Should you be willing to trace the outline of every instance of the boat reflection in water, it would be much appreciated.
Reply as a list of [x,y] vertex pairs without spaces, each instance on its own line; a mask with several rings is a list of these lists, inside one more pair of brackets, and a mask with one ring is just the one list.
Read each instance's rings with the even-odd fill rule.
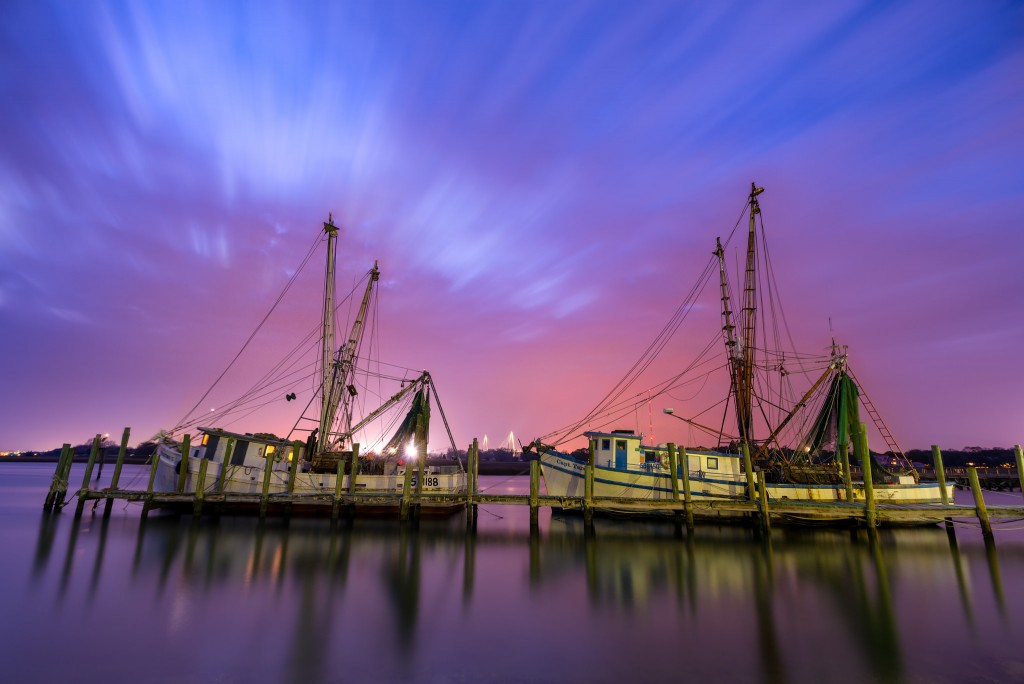
[[[863,532],[810,529],[776,530],[768,543],[738,528],[700,528],[689,538],[658,522],[599,520],[590,533],[579,518],[551,518],[539,534],[499,526],[466,536],[463,517],[402,527],[392,521],[357,521],[332,528],[328,521],[296,520],[289,525],[226,517],[216,520],[106,518],[85,516],[81,521],[59,516],[42,518],[31,579],[35,590],[54,582],[58,615],[80,610],[100,620],[106,635],[120,634],[155,671],[210,678],[247,675],[258,681],[333,681],[337,679],[420,680],[456,678],[612,681],[633,674],[641,681],[679,671],[714,680],[812,681],[902,680],[910,676],[956,679],[977,669],[971,658],[958,665],[953,658],[973,641],[1012,631],[999,563],[1008,559],[1016,577],[1024,572],[1020,545],[997,550],[972,539],[960,544],[940,528],[890,531],[871,538]],[[994,674],[1013,672],[1016,660],[986,656]],[[72,651],[91,647],[81,636]]]

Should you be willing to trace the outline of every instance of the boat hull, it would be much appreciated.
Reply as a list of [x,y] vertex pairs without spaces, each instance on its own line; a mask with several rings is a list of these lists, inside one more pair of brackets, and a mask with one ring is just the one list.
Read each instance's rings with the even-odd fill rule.
[[[265,467],[258,464],[227,465],[222,481],[221,472],[225,465],[208,459],[203,491],[205,495],[234,494],[229,503],[218,504],[225,509],[241,512],[258,509],[266,475]],[[286,504],[293,513],[330,511],[326,504],[332,501],[337,487],[337,474],[296,472],[293,488],[288,488],[289,470],[285,467],[272,467],[266,489],[274,508],[273,495],[293,495]],[[385,515],[400,512],[400,504],[397,499],[404,492],[404,470],[392,475],[357,474],[354,492],[367,497],[367,502],[359,504],[360,515]],[[446,472],[435,466],[427,466],[419,493],[455,496],[465,496],[467,481],[466,472]],[[158,458],[154,483],[154,491],[178,492],[180,453],[162,445],[153,458]],[[426,501],[420,504],[421,515],[447,515],[463,510],[464,503],[441,500],[436,502]],[[182,489],[184,493],[196,493],[200,468],[204,459],[190,455]],[[349,493],[350,475],[342,475],[341,493]],[[418,473],[413,472],[411,484],[415,487]],[[308,498],[309,503],[304,505],[294,499]]]
[[[617,498],[613,511],[652,514],[650,507],[640,502],[657,501],[671,501],[673,497],[670,471],[660,465],[642,469],[628,468],[624,469],[594,465],[594,498]],[[585,464],[563,454],[546,450],[539,455],[546,489],[549,495],[574,499],[584,498]],[[721,502],[745,500],[748,495],[745,475],[721,474],[710,476],[704,471],[690,472],[691,499],[695,502]],[[784,483],[770,483],[766,487],[769,502],[777,502],[837,504],[848,501],[845,485],[800,485]],[[912,477],[905,477],[899,484],[876,484],[873,489],[876,503],[913,504],[940,504],[942,500],[940,485],[936,483],[915,483]],[[853,502],[863,502],[865,497],[863,483],[853,483]],[[745,515],[726,510],[707,511],[715,517],[733,517]],[[953,485],[947,484],[948,501],[952,501]],[[638,505],[630,506],[628,499],[636,499]]]

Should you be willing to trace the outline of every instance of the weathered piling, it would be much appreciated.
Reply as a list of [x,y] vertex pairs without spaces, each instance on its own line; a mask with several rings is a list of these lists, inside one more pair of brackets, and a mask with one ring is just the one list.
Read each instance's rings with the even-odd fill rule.
[[66,492],[66,478],[64,475],[66,461],[70,461],[71,446],[69,443],[65,443],[62,448],[48,492],[44,500],[44,511],[49,511],[58,509],[63,502],[62,497],[58,501],[58,493],[61,487],[61,483],[63,480]]
[[129,426],[123,429],[122,439],[120,443],[117,459],[115,464],[115,468],[110,485],[110,489],[114,490],[118,489],[120,476],[126,455],[131,430]]
[[467,466],[467,527],[475,531],[478,509],[478,473],[479,451],[478,439],[474,437],[467,454],[468,459]]
[[1024,495],[1024,452],[1020,444],[1014,446],[1015,452],[1015,456],[1018,478],[1021,487],[1022,495]]
[[854,502],[854,495],[849,457],[849,444],[846,442],[841,442],[838,446],[845,488],[847,502]]
[[761,530],[766,536],[770,535],[771,529],[770,521],[769,502],[767,491],[764,471],[759,469],[757,473],[759,496],[759,503],[761,523]]
[[186,477],[188,473],[189,463],[189,456],[191,447],[189,434],[185,434],[182,439],[181,448],[181,457],[178,468],[178,476],[176,488],[176,492],[183,492],[185,487]]
[[[340,499],[342,494],[344,477],[345,465],[344,459],[339,458],[337,463],[334,496],[332,502],[332,511],[331,516],[332,522],[337,520],[339,516],[340,506]],[[355,463],[355,447],[358,445],[354,445],[352,467],[354,472]],[[354,477],[354,473],[350,477],[350,482]]]
[[586,527],[592,526],[594,507],[593,501],[594,491],[594,474],[596,455],[596,439],[589,439],[589,448],[588,460],[585,470],[584,495],[584,519]]
[[539,461],[535,460],[530,460],[530,498],[529,502],[530,510],[530,521],[531,529],[537,529],[539,522],[539,484],[540,474]]
[[686,520],[687,531],[692,534],[694,527],[694,521],[689,473],[689,461],[687,451],[685,446],[680,446],[680,453],[682,467],[681,468],[683,490],[684,513]]
[[298,466],[301,455],[302,446],[302,442],[297,440],[293,442],[292,449],[292,453],[287,484],[287,492],[290,494],[294,492],[295,479]]
[[269,502],[269,491],[274,459],[273,454],[265,454],[266,461],[262,486],[261,497],[259,507],[259,516],[261,519],[265,518]]
[[224,456],[218,477],[217,488],[217,493],[223,493],[228,471],[231,466],[231,457],[235,441],[234,438],[229,438],[226,444]]
[[977,515],[979,519],[984,537],[988,539],[993,539],[993,533],[988,513],[978,478],[976,467],[969,467],[968,472]]
[[667,446],[671,484],[672,497],[674,501],[680,501],[679,471],[676,448],[674,443],[668,442]]
[[78,503],[76,507],[76,517],[81,516],[85,503],[86,499],[83,495],[89,488],[94,465],[100,447],[101,435],[97,434],[93,441],[85,471],[82,486],[79,492],[79,496]]
[[203,458],[200,463],[195,490],[195,496],[193,504],[193,512],[196,517],[201,516],[205,493],[205,483],[209,461],[209,459]]
[[409,510],[411,505],[412,495],[412,473],[414,469],[413,465],[407,460],[405,464],[404,481],[400,509],[400,519],[405,522],[409,516]]
[[357,491],[357,485],[360,468],[359,456],[360,452],[360,443],[353,443],[352,448],[352,458],[350,468],[348,483],[348,493],[351,495]]
[[748,444],[743,441],[742,448],[743,462],[746,476],[748,500],[751,502],[756,502],[756,492],[755,481]]
[[946,482],[945,471],[943,463],[941,450],[938,445],[932,445],[933,466],[940,489],[941,503],[948,504],[949,500],[946,488]]
[[861,465],[865,497],[865,517],[868,528],[873,530],[876,526],[876,511],[871,468],[871,458],[867,441],[866,426],[862,421],[854,437],[854,444],[858,459]]

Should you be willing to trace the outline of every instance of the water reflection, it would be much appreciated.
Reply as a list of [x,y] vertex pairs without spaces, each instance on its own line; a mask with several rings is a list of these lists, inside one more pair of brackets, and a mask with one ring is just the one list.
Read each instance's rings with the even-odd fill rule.
[[[117,560],[128,560],[130,583],[164,607],[186,592],[197,601],[270,601],[274,607],[273,625],[284,668],[295,681],[322,682],[335,678],[341,654],[386,641],[391,664],[401,673],[412,673],[423,641],[434,643],[433,626],[445,619],[448,593],[464,618],[489,609],[496,595],[509,594],[524,602],[523,612],[536,611],[539,604],[563,601],[566,613],[579,610],[571,601],[572,587],[583,585],[591,616],[650,626],[651,634],[668,629],[697,639],[719,636],[722,651],[744,642],[751,673],[765,682],[807,681],[831,670],[814,670],[807,658],[823,658],[847,679],[865,677],[892,683],[909,677],[904,637],[919,600],[943,601],[947,590],[973,630],[976,614],[967,559],[956,538],[939,528],[868,534],[814,529],[777,529],[766,539],[739,528],[698,528],[694,534],[680,536],[673,526],[599,519],[589,532],[578,517],[554,518],[543,532],[480,531],[467,535],[462,519],[403,526],[393,521],[359,521],[332,527],[328,521],[296,520],[289,525],[228,517],[197,520],[156,517],[137,522],[97,515],[75,518],[45,515],[40,519],[32,570],[35,583],[54,565],[58,570],[58,602],[66,600],[74,576],[87,573],[86,603],[90,605],[117,564],[105,558],[111,547],[119,548]],[[983,558],[996,607],[1007,624],[1006,598],[996,546],[986,543]],[[800,654],[796,644],[801,638],[833,645],[834,653]],[[487,615],[492,621],[517,616]]]

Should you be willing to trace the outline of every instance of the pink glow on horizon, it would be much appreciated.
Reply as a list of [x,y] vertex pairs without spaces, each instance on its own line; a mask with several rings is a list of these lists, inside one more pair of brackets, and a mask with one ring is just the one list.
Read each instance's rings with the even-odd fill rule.
[[[1006,446],[1023,441],[1024,294],[1019,273],[1024,241],[1019,219],[1024,160],[1024,9],[1018,4],[832,3],[780,12],[768,3],[697,6],[652,2],[131,4],[8,2],[0,32],[0,276],[1,450],[47,449],[131,425],[134,444],[175,423],[216,377],[288,279],[330,210],[342,226],[338,289],[342,292],[378,258],[382,266],[380,342],[386,360],[432,371],[460,447],[477,435],[543,435],[584,415],[630,366],[679,304],[720,236],[732,227],[752,180],[767,188],[761,203],[789,323],[801,349],[824,352],[833,337],[850,346],[855,371],[904,448]],[[713,292],[666,355],[665,369],[686,364],[720,325]],[[681,394],[651,406],[657,441],[695,440],[661,409],[696,410],[704,404]],[[315,322],[320,284],[311,275],[307,296],[280,313],[278,340]],[[619,427],[648,430],[646,407]],[[429,447],[445,448],[436,431]]]

